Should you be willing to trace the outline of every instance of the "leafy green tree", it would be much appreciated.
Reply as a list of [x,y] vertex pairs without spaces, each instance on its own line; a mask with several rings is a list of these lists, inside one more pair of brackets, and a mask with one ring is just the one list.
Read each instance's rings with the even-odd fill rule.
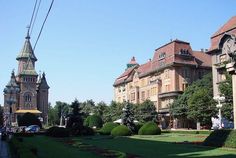
[[205,125],[210,127],[212,122],[211,123],[211,118],[214,117],[216,117],[217,113],[217,109],[215,103],[215,102],[212,97],[213,96],[209,96],[209,93],[207,89],[201,88],[203,89],[199,89],[195,92],[193,94],[189,99],[188,102],[188,115],[187,117],[201,123],[201,125]]
[[96,110],[94,109],[96,109],[95,104],[95,102],[91,99],[89,100],[88,100],[82,103],[81,107],[81,111],[85,114],[85,117],[89,116],[90,114],[94,114]]
[[138,121],[142,122],[155,121],[156,123],[157,119],[156,121],[157,115],[156,108],[153,102],[149,100],[147,100],[142,103],[138,105],[134,106],[135,110],[135,118],[139,120]]
[[123,110],[122,123],[125,125],[133,132],[135,131],[134,117],[134,113],[130,103],[129,102],[125,102],[125,106]]
[[[197,121],[193,119],[193,118],[195,112],[199,112],[204,114],[204,110],[202,109],[205,105],[205,108],[210,108],[208,107],[209,105],[211,109],[212,108],[213,111],[207,111],[211,113],[209,115],[205,115],[206,117],[207,118],[202,118],[203,122],[201,123],[206,123],[211,117],[209,119],[209,116],[214,116],[215,114],[216,107],[212,98],[213,98],[213,93],[212,74],[210,73],[204,76],[203,77],[203,78],[194,82],[185,90],[183,94],[178,96],[178,97],[171,105],[170,111],[171,113],[175,118],[181,119],[185,122],[193,121]],[[200,107],[197,111],[193,111],[198,105],[192,102],[193,101],[188,101],[191,99],[192,100],[196,100],[200,105],[201,101],[199,100],[203,99],[206,101],[210,101],[205,103],[201,109]],[[210,98],[197,98],[195,97],[200,96],[203,94],[208,94],[206,95]],[[189,103],[191,103],[191,108],[188,107],[190,107]],[[202,110],[203,111],[200,111],[198,110]]]
[[123,112],[122,109],[124,108],[124,104],[122,103],[118,103],[114,101],[112,101],[110,105],[110,108],[108,112],[108,117],[110,117],[112,122],[113,121],[114,121],[118,119],[121,119],[121,116]]
[[49,104],[48,116],[48,120],[49,126],[51,126],[56,125],[56,124],[59,120],[58,113],[56,109],[50,105]]
[[81,104],[76,98],[72,103],[71,106],[72,110],[71,114],[68,115],[69,117],[67,125],[67,128],[70,128],[72,132],[72,134],[76,135],[81,134],[82,130],[84,129],[83,122],[84,113],[81,110],[81,106],[80,108]]
[[225,73],[226,76],[226,80],[225,81],[220,83],[219,86],[219,90],[221,94],[221,95],[225,96],[225,102],[222,107],[222,113],[223,117],[224,117],[229,120],[233,120],[233,100],[232,83],[232,77],[229,73]]

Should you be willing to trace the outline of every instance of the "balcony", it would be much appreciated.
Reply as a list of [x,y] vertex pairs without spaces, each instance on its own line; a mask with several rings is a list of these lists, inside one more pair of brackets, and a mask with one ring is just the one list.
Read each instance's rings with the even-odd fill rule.
[[160,93],[158,95],[159,98],[174,97],[175,97],[183,93],[182,91],[172,91],[168,92]]

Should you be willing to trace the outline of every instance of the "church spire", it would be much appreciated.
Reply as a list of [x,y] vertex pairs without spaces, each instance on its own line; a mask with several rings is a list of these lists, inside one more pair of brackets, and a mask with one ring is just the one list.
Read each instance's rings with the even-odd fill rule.
[[21,51],[17,57],[16,59],[19,61],[22,60],[27,59],[29,56],[33,62],[37,61],[37,59],[32,48],[30,41],[29,28],[28,28],[26,37],[25,38],[25,42],[23,47]]

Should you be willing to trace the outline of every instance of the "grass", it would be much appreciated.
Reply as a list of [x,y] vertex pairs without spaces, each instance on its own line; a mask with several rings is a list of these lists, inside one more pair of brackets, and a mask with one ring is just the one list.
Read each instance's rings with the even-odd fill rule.
[[74,148],[70,146],[57,141],[53,138],[48,137],[44,136],[33,136],[35,137],[24,138],[24,142],[30,145],[30,144],[34,144],[35,148],[36,146],[38,150],[38,158],[79,158],[98,158],[100,157],[90,152],[82,151],[77,148]]
[[[101,136],[81,137],[72,138],[77,142],[81,142],[92,145],[102,148],[119,151],[132,154],[138,155],[141,157],[146,158],[177,158],[181,157],[186,158],[200,157],[225,158],[232,158],[236,157],[236,150],[231,150],[223,148],[204,147],[204,146],[185,144],[178,144],[174,142],[183,142],[190,141],[188,142],[196,141],[194,142],[203,141],[207,136],[207,134],[189,134],[167,133],[164,134],[155,136],[141,136],[137,135],[128,137],[120,137],[112,138],[109,136]],[[80,149],[69,146],[55,140],[55,139],[43,136],[36,136],[31,138],[24,138],[24,142],[31,144],[33,144],[38,147],[39,158],[63,158],[61,157],[72,158],[76,157],[85,158],[89,158],[100,157],[88,151],[81,151]]]
[[178,134],[174,133],[166,133],[168,134],[163,134],[159,136],[137,136],[139,135],[128,137],[119,137],[112,139],[105,139],[101,140],[97,139],[84,139],[86,138],[79,139],[79,141],[101,147],[120,151],[139,155],[142,157],[154,158],[181,157],[191,158],[194,157],[215,157],[219,158],[222,157],[227,158],[236,157],[236,150],[232,150],[232,151],[220,148],[205,147],[196,145],[182,144],[177,144],[172,142],[195,141],[203,141],[207,135]]

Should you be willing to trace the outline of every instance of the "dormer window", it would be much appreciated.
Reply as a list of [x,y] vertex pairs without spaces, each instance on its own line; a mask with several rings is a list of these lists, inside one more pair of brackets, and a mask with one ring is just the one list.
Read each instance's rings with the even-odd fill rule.
[[159,54],[159,60],[164,59],[166,57],[166,53],[164,52],[163,52]]
[[186,49],[181,49],[179,53],[181,55],[185,55],[189,56],[190,54],[188,50]]

